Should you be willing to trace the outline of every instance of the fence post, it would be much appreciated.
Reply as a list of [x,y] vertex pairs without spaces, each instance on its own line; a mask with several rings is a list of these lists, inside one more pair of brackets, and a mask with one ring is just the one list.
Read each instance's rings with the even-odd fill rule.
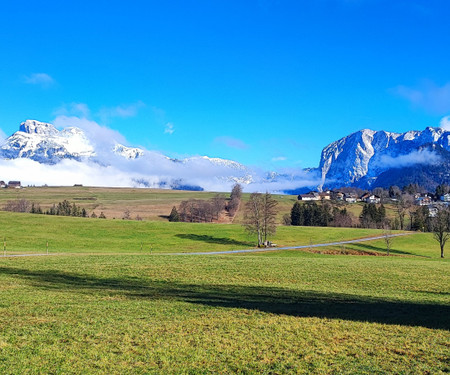
[[49,244],[47,239],[46,246],[46,253],[48,256],[49,250]]
[[6,258],[6,237],[4,237],[4,241],[3,245],[4,251],[4,255]]

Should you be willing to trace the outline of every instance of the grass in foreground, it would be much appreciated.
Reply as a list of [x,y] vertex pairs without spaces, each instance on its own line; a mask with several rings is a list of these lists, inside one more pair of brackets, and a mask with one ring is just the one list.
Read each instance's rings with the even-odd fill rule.
[[[449,261],[440,259],[437,247],[429,234],[419,234],[395,239],[393,252],[398,255],[389,257],[357,256],[336,256],[294,251],[225,256],[161,255],[169,252],[222,250],[251,247],[253,242],[240,226],[82,219],[6,213],[0,214],[0,236],[6,235],[13,251],[38,251],[48,238],[53,252],[57,248],[60,256],[32,258],[0,258],[0,373],[102,373],[106,374],[145,373],[325,373],[372,374],[376,373],[433,374],[449,372],[450,322],[450,294]],[[275,240],[280,245],[297,245],[371,236],[380,232],[371,230],[323,228],[280,227]],[[384,251],[382,240],[363,244],[347,245],[357,250]],[[153,252],[138,249],[143,241],[153,244]]]
[[448,263],[420,258],[319,256],[312,257],[218,256],[79,255],[41,258],[0,259],[0,372],[5,374],[28,373],[284,373],[359,373],[363,374],[386,373],[436,374],[448,371],[450,337]]

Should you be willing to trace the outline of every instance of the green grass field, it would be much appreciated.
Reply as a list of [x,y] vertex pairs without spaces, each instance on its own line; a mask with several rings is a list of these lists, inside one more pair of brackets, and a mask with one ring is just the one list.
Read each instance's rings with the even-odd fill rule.
[[[323,374],[442,374],[450,372],[450,290],[449,261],[439,258],[439,247],[429,234],[420,233],[394,239],[392,256],[335,255],[296,250],[265,253],[222,255],[173,255],[169,253],[251,248],[255,241],[238,225],[170,223],[166,222],[86,219],[0,212],[0,238],[7,237],[7,254],[45,252],[45,244],[48,239],[51,256],[20,258],[0,257],[0,373],[60,374],[235,373],[282,374],[286,373]],[[366,237],[378,234],[376,230],[324,228],[280,227],[273,240],[280,246],[301,245]],[[345,245],[345,250],[364,253],[385,254],[383,241],[373,241],[362,244]],[[343,250],[339,245],[322,251]]]
[[[235,224],[220,225],[212,224],[177,223],[145,221],[109,220],[66,217],[0,212],[0,240],[6,238],[7,248],[8,253],[45,252],[47,240],[49,244],[49,250],[53,253],[69,252],[74,253],[78,252],[141,253],[141,243],[144,252],[164,253],[175,252],[212,251],[243,249],[254,247],[256,239],[246,233],[242,226]],[[345,228],[330,228],[286,227],[279,227],[276,238],[278,246],[307,245],[311,243],[319,243],[373,236],[382,232],[378,230]]]

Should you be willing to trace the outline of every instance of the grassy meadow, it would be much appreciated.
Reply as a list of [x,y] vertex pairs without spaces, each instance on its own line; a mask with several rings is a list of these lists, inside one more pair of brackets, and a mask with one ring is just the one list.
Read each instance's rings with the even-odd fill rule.
[[[380,240],[308,251],[297,250],[226,255],[173,255],[180,252],[187,253],[252,248],[255,240],[237,224],[199,224],[74,218],[0,212],[0,239],[7,238],[7,254],[44,253],[47,240],[51,256],[31,257],[0,257],[0,374],[61,374],[172,374],[238,373],[247,374],[444,374],[450,371],[450,265],[447,259],[439,259],[439,247],[430,234],[418,233],[394,239],[391,257],[386,256],[384,243]],[[381,231],[366,229],[294,227],[279,227],[273,240],[280,246],[303,245],[374,236]],[[118,203],[133,198],[132,189],[116,190]],[[44,192],[37,200],[63,200],[65,194],[55,197]],[[184,192],[173,192],[175,199],[185,199]],[[114,206],[114,198],[100,200]],[[347,252],[366,255],[335,255]]]
[[102,211],[109,218],[121,219],[125,211],[129,209],[132,219],[139,215],[142,219],[153,220],[166,221],[169,214],[173,206],[178,206],[181,201],[189,199],[208,199],[213,197],[217,193],[150,189],[128,188],[68,187],[29,187],[21,189],[0,189],[0,207],[3,207],[6,201],[17,199],[26,199],[32,202],[37,203],[45,210],[65,199],[85,209],[90,213],[95,212],[98,216]]

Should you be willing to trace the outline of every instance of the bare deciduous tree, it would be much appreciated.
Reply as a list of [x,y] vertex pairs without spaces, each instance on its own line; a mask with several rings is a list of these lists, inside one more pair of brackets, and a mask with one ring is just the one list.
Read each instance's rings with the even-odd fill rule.
[[266,192],[263,196],[263,236],[264,242],[268,242],[267,241],[268,236],[276,233],[276,226],[277,208],[278,202],[272,197],[270,193]]
[[385,242],[387,254],[388,256],[390,255],[390,251],[392,247],[393,240],[392,233],[391,229],[389,225],[385,224],[383,228],[383,237]]
[[450,212],[448,208],[440,207],[437,212],[436,217],[434,217],[432,222],[433,234],[434,239],[439,242],[441,253],[441,258],[444,258],[444,248],[447,241],[450,237]]
[[224,209],[226,204],[226,200],[224,196],[220,194],[216,194],[211,200],[212,209],[216,220],[218,219],[220,214]]
[[131,218],[131,213],[129,209],[128,208],[126,209],[125,210],[123,214],[123,217],[121,217],[125,220],[130,220]]
[[413,200],[412,196],[405,194],[404,193],[396,203],[395,211],[396,211],[399,221],[400,225],[400,229],[403,230],[405,229],[405,217],[408,212],[408,209],[412,206]]
[[18,200],[13,200],[7,201],[4,207],[5,212],[6,211],[17,212],[30,212],[31,204],[31,202],[25,199],[16,199]]
[[267,240],[268,236],[276,232],[276,216],[277,212],[276,209],[277,203],[269,193],[264,194],[256,193],[252,193],[248,201],[245,206],[244,225],[249,232],[257,235],[257,244],[260,248]]
[[233,187],[231,192],[230,197],[231,200],[236,199],[240,200],[242,196],[242,187],[240,184],[236,183]]

